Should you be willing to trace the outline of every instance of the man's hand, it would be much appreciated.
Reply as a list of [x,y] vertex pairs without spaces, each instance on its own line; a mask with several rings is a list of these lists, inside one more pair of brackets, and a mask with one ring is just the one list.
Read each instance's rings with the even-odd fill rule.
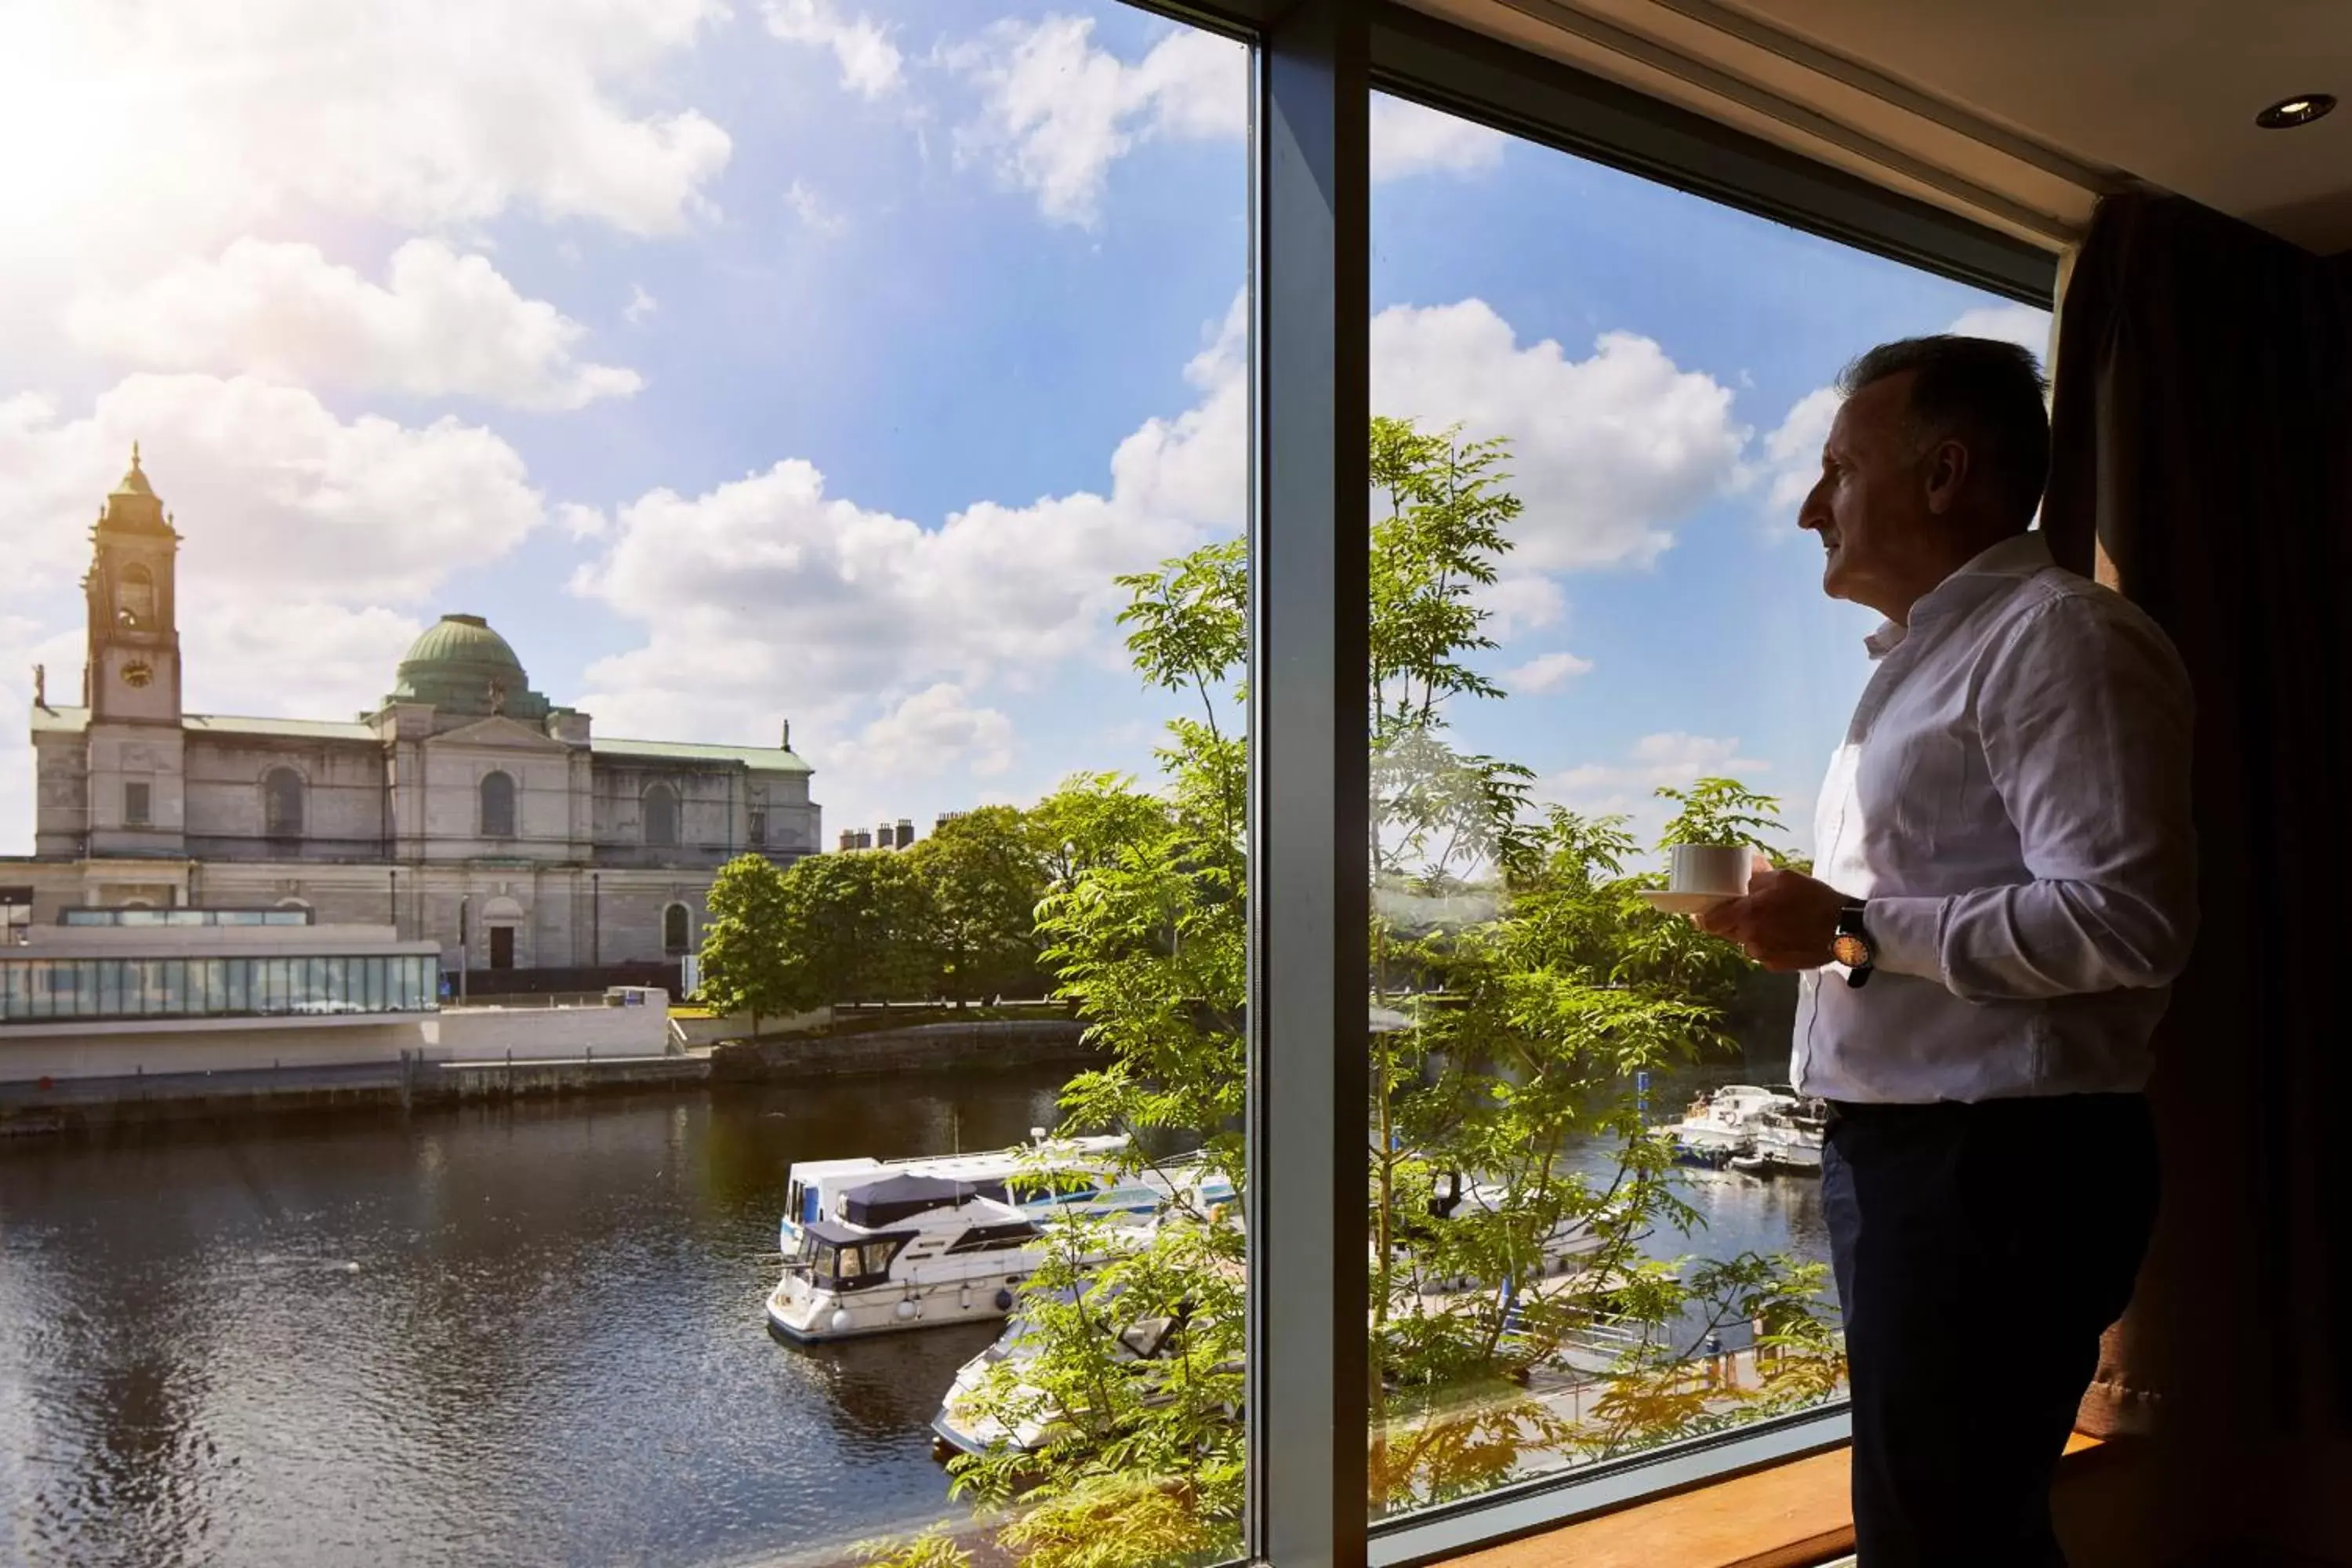
[[1818,968],[1832,962],[1838,917],[1847,899],[1834,888],[1800,872],[1772,868],[1759,862],[1746,896],[1727,901],[1693,917],[1699,929],[1736,942],[1754,960],[1775,972]]

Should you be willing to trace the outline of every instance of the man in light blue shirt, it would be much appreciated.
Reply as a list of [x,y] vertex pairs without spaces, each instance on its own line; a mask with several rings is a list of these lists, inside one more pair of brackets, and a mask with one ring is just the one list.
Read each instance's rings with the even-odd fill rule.
[[1791,1074],[1799,1089],[1832,1102],[1823,1186],[1851,1366],[1859,1568],[2063,1564],[2049,1517],[2048,1483],[2107,1327],[2127,1301],[2157,1202],[2157,1159],[2144,1100],[2151,1035],[2195,935],[2195,844],[2189,809],[2191,686],[2164,634],[2122,597],[2056,567],[2032,521],[2047,471],[2049,435],[2039,369],[2022,349],[1985,340],[1937,336],[1882,345],[1855,362],[1800,523],[1825,547],[1824,590],[1887,617],[1867,644],[1875,667],[1820,796],[1815,875],[1771,871],[1700,921],[1771,968],[1803,971]]

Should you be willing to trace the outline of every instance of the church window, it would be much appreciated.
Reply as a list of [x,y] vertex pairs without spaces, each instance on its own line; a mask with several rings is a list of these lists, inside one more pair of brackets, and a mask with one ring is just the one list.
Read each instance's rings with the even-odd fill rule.
[[125,629],[144,629],[156,624],[155,586],[152,574],[144,565],[135,563],[127,566],[121,574],[117,595],[117,621]]
[[690,912],[683,903],[671,903],[666,907],[664,913],[664,949],[666,953],[675,955],[690,950]]
[[123,819],[127,826],[148,826],[151,821],[152,785],[144,781],[125,783]]
[[480,784],[480,835],[485,837],[510,837],[516,835],[516,795],[514,780],[503,771],[493,771],[483,777]]
[[643,838],[647,846],[664,847],[676,847],[679,837],[678,804],[675,792],[667,784],[656,784],[646,790],[643,801]]
[[301,775],[292,768],[281,767],[270,771],[264,782],[264,828],[266,836],[271,837],[298,837],[304,832],[305,786]]

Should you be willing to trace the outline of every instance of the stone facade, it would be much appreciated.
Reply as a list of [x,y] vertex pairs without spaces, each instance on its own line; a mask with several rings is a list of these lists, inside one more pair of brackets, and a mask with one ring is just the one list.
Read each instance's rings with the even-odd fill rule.
[[784,864],[821,848],[820,808],[810,797],[811,769],[788,745],[752,747],[593,738],[590,717],[534,691],[510,647],[477,616],[447,616],[416,640],[379,707],[350,722],[192,714],[183,711],[175,595],[176,533],[134,455],[131,470],[109,497],[93,533],[87,658],[79,703],[65,706],[40,681],[30,719],[37,773],[34,856],[0,858],[0,904],[29,905],[32,923],[51,923],[65,906],[308,906],[320,922],[393,924],[403,937],[438,940],[448,966],[472,969],[589,968],[668,959],[698,944],[712,873],[730,858],[751,850]]

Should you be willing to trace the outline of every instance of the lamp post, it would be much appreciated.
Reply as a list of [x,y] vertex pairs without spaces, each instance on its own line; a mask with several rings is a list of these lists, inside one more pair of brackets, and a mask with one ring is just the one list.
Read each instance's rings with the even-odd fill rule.
[[470,945],[468,921],[469,905],[469,895],[461,894],[458,922],[460,955],[459,976],[459,1003],[463,1005],[467,998],[470,959]]

